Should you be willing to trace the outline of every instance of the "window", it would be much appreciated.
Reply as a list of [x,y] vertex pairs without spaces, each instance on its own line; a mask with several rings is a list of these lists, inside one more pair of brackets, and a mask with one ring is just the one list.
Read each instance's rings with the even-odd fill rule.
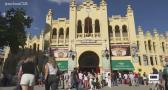
[[59,38],[63,39],[64,37],[64,29],[62,28],[60,28],[59,33]]
[[89,17],[88,16],[85,20],[85,28],[84,26],[85,30],[85,33],[92,33],[92,19]]
[[100,27],[99,20],[96,19],[95,22],[95,33],[100,33]]
[[57,35],[56,37],[57,34],[57,31],[55,27],[53,30],[52,38],[55,39],[56,39]]
[[36,51],[36,43],[34,43],[33,46],[33,51]]
[[141,58],[142,57],[138,56],[139,60],[139,64],[141,67]]
[[69,28],[67,28],[66,31],[66,38],[69,38]]
[[116,37],[121,37],[120,34],[119,26],[117,24],[115,27],[115,33]]
[[137,48],[139,51],[139,41],[137,41]]
[[155,53],[156,51],[156,49],[155,42],[153,42],[153,49]]
[[154,65],[153,58],[154,57],[150,57],[150,61],[152,66]]
[[162,42],[162,49],[164,53],[165,51],[164,42]]
[[151,49],[151,40],[148,40],[148,47],[150,51]]
[[82,33],[82,24],[81,20],[78,20],[77,33]]
[[125,25],[123,25],[122,28],[123,37],[128,37],[127,26]]
[[145,44],[147,44],[145,40],[144,43],[146,52],[147,50],[147,45]]

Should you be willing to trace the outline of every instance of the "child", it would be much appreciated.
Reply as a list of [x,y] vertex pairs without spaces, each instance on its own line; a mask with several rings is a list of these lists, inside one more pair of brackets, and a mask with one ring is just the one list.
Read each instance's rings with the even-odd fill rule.
[[38,78],[39,87],[41,85],[43,88],[44,75],[43,77],[42,71],[39,75],[39,80]]

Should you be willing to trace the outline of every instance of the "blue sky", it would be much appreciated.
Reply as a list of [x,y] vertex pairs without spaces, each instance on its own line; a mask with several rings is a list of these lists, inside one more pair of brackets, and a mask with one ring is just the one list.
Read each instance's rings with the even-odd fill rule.
[[[127,6],[129,4],[131,5],[134,11],[135,20],[136,28],[140,25],[142,26],[145,31],[150,30],[151,32],[153,28],[159,29],[157,30],[162,33],[163,33],[166,31],[168,31],[168,0],[107,0],[108,8],[108,16],[110,17],[113,15],[125,15]],[[38,34],[44,29],[45,23],[45,17],[47,13],[50,8],[53,10],[55,19],[60,17],[64,17],[68,18],[69,16],[69,2],[70,0],[0,0],[0,12],[5,12],[3,11],[7,10],[12,7],[20,7],[24,8],[29,16],[33,17],[34,20],[32,24],[32,27],[26,31],[33,33],[31,34]],[[26,2],[25,5],[7,5],[7,3],[11,3],[12,1],[16,2],[14,3]],[[100,4],[98,3],[102,0],[93,0],[95,3]],[[83,0],[75,0],[79,3]]]

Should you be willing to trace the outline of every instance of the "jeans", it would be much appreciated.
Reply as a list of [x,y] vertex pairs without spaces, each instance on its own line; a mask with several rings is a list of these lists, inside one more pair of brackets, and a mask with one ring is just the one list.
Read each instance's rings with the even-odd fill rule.
[[58,86],[59,80],[56,75],[49,75],[45,83],[45,90],[50,90],[50,86],[51,88],[51,90],[58,90]]

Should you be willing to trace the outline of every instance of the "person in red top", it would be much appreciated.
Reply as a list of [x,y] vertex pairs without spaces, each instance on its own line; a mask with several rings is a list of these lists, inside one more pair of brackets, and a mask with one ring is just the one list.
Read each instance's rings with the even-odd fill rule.
[[135,72],[134,75],[135,82],[135,86],[139,86],[139,82],[138,77],[139,77],[138,73]]

